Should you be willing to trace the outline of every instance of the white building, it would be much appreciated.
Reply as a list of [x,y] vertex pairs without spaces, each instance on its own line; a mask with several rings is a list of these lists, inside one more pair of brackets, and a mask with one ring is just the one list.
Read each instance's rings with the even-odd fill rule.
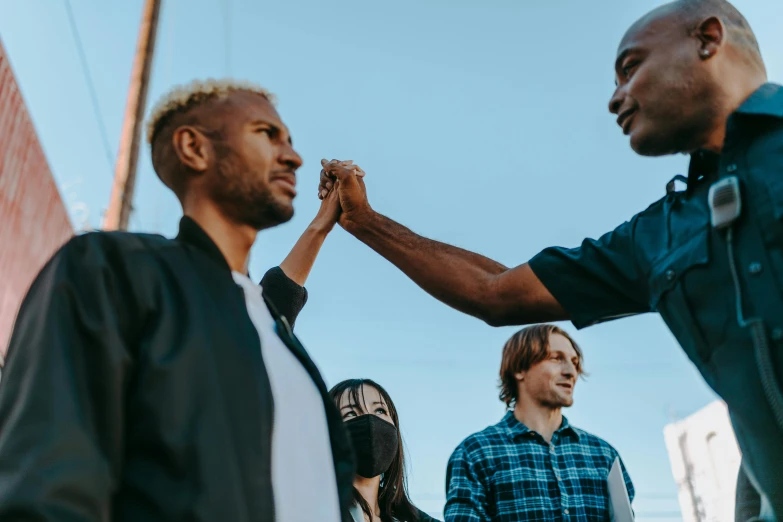
[[716,401],[695,413],[680,421],[667,425],[663,431],[674,478],[678,486],[680,505],[684,522],[734,522],[734,515],[736,482],[741,458],[726,406],[722,401]]

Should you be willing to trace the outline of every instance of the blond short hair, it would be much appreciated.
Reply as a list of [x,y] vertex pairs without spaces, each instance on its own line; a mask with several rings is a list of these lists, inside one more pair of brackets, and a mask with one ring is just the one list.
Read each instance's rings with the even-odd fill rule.
[[152,144],[155,135],[174,114],[186,112],[211,100],[224,98],[230,93],[239,91],[255,93],[267,99],[270,103],[275,104],[275,97],[267,89],[248,81],[228,79],[207,79],[205,80],[195,80],[185,85],[176,86],[167,93],[154,105],[147,123],[147,137],[148,143]]

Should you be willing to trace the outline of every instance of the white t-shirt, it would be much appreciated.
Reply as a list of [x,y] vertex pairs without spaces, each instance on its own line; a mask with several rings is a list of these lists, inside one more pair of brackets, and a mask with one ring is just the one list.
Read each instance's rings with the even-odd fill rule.
[[248,313],[260,336],[262,356],[271,385],[274,405],[274,416],[272,434],[272,482],[274,494],[276,518],[277,522],[340,522],[339,502],[328,427],[322,398],[314,382],[297,358],[275,333],[274,320],[263,299],[261,286],[255,284],[248,277],[237,272],[232,272],[235,282],[243,289]]

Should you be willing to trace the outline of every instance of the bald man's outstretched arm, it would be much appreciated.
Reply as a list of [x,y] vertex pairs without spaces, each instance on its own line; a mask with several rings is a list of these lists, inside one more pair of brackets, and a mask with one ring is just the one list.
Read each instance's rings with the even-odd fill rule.
[[361,169],[346,162],[322,160],[322,166],[319,195],[322,199],[328,197],[331,190],[337,190],[341,209],[339,223],[346,230],[395,265],[423,289],[441,301],[458,310],[483,320],[493,326],[526,324],[569,319],[566,311],[547,289],[527,264],[510,269],[490,259],[463,249],[422,237],[396,222],[374,211],[369,205]]
[[569,319],[567,313],[537,277],[528,264],[508,268],[490,259],[463,249],[422,237],[392,220],[371,210],[357,221],[342,219],[341,224],[346,230],[392,263],[432,296],[454,308],[483,320],[493,326],[528,324]]

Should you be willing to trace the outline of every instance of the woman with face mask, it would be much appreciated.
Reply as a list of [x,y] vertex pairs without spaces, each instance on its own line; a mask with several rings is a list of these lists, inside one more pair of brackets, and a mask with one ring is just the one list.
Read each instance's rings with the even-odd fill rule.
[[353,522],[435,522],[435,520],[413,506],[408,496],[404,464],[404,455],[397,411],[389,395],[383,387],[369,379],[352,379],[340,382],[330,390],[330,395],[339,409],[353,445],[357,460],[357,473],[354,480],[354,504],[351,510]]

